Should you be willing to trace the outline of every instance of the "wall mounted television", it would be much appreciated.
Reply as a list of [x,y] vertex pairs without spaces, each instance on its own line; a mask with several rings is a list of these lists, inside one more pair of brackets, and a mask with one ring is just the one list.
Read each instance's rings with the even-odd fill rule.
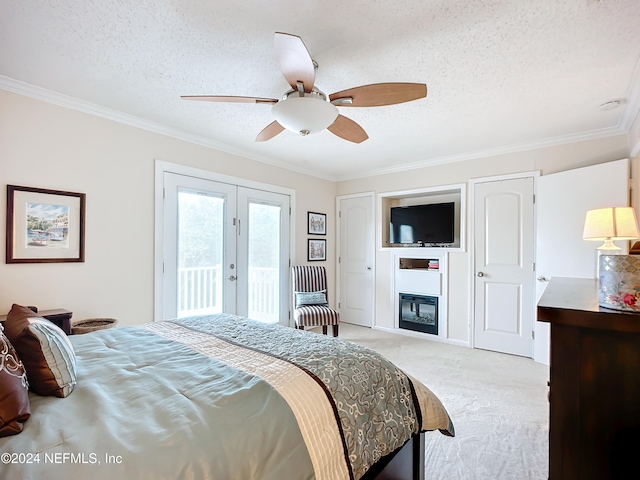
[[442,203],[394,207],[390,208],[390,244],[435,245],[454,243],[455,202]]

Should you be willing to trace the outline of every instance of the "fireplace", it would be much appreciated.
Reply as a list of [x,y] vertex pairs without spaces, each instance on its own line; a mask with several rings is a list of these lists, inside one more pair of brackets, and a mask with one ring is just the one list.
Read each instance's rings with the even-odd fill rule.
[[399,328],[438,335],[438,297],[400,293],[399,296]]

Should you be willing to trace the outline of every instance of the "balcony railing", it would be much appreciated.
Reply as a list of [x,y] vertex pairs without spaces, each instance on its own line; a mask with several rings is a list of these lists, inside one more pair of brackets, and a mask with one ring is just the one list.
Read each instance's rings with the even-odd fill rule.
[[[222,266],[216,265],[210,267],[178,268],[178,315],[182,317],[186,316],[213,313],[219,313],[223,311],[223,289]],[[250,267],[248,271],[248,317],[270,323],[279,322],[279,302],[280,294],[278,269]]]

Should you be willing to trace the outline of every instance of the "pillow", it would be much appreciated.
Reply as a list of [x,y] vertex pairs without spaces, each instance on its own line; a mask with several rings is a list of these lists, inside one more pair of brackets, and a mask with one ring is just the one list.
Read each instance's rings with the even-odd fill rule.
[[63,331],[51,322],[42,318],[26,307],[14,304],[5,321],[5,333],[23,362],[29,381],[29,388],[38,395],[65,397],[72,392],[76,384],[76,360],[73,346]]
[[0,437],[18,434],[22,431],[24,422],[30,417],[30,406],[28,394],[28,385],[25,368],[12,345],[3,332],[2,324],[0,324]]
[[296,304],[296,308],[306,305],[322,305],[327,306],[326,289],[321,291],[311,292],[295,292]]

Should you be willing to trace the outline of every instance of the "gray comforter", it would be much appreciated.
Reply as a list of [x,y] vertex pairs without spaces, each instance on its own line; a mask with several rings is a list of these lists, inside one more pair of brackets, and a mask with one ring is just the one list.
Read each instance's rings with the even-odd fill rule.
[[371,350],[333,338],[223,314],[112,329],[71,337],[78,361],[78,386],[68,398],[30,396],[32,415],[21,434],[0,439],[0,478],[31,479],[54,478],[219,479],[358,479],[381,457],[403,445],[412,435],[420,431],[439,429],[444,434],[453,435],[453,426],[443,405],[429,390]]

